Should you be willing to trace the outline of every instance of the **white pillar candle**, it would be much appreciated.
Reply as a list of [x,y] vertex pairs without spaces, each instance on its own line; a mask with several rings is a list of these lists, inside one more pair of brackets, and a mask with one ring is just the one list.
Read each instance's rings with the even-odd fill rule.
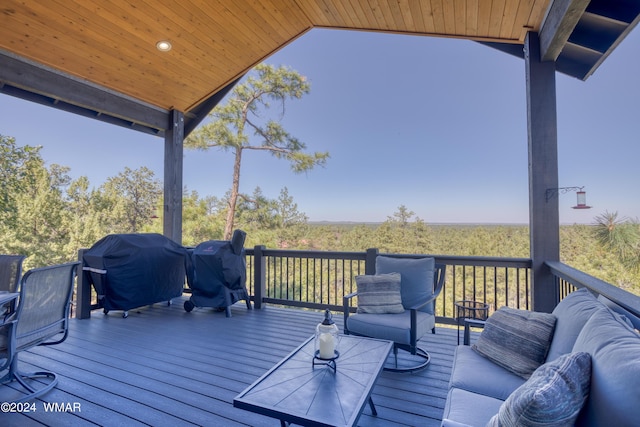
[[322,333],[319,337],[319,357],[323,359],[330,359],[334,357],[334,351],[335,347],[334,338],[330,333]]

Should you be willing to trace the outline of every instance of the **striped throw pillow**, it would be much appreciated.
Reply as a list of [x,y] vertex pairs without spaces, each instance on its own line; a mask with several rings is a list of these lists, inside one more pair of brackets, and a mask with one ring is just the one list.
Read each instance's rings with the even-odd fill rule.
[[401,275],[398,273],[388,273],[390,274],[368,275],[360,275],[355,277],[357,286],[358,300],[357,313],[380,314],[395,314],[405,312],[402,303],[400,287]]
[[535,370],[545,362],[555,328],[556,318],[554,314],[536,312],[505,307],[501,308],[488,318],[484,328],[477,341],[472,347],[476,352],[497,364],[527,380]]

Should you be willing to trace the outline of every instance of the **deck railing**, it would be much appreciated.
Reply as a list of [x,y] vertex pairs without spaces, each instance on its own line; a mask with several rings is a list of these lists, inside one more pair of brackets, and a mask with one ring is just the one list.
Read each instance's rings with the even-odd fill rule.
[[578,288],[587,288],[594,294],[599,295],[616,304],[633,324],[636,328],[640,330],[640,296],[635,295],[604,281],[594,277],[560,262],[546,262],[546,265],[550,268],[556,279],[557,301],[559,301],[574,290]]
[[[489,305],[489,315],[500,306],[532,310],[531,289],[531,259],[519,258],[409,254],[381,254],[376,248],[361,252],[313,251],[269,249],[262,246],[246,250],[247,270],[247,287],[256,308],[260,308],[265,303],[313,309],[327,309],[342,312],[342,297],[356,290],[355,275],[374,274],[376,255],[414,258],[433,256],[437,263],[446,264],[446,277],[444,287],[436,302],[436,316],[439,323],[455,324],[456,310],[455,302],[462,300],[480,301]],[[640,319],[640,297],[559,262],[546,262],[556,278],[557,302],[576,288],[585,287],[617,304]],[[77,296],[77,316],[83,318],[89,317],[90,310],[96,308],[95,293],[79,276]]]
[[529,309],[531,304],[530,274],[531,260],[522,258],[478,257],[432,255],[380,254],[376,248],[361,252],[335,252],[267,249],[261,245],[247,251],[248,287],[257,308],[266,303],[315,309],[342,310],[342,297],[356,290],[355,275],[375,273],[375,259],[377,255],[412,258],[433,256],[436,262],[447,265],[444,289],[436,302],[437,322],[455,324],[455,302],[461,300],[479,301],[488,304],[491,312],[497,307],[505,305],[516,308]]

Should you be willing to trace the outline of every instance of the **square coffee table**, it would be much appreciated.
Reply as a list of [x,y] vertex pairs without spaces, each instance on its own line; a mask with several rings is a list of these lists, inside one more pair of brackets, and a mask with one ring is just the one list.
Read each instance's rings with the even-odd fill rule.
[[314,336],[311,337],[236,397],[232,403],[235,407],[279,419],[283,427],[289,423],[307,426],[355,426],[365,406],[368,402],[373,414],[377,415],[371,396],[371,392],[393,346],[392,341],[342,335],[338,346],[339,356],[336,360],[336,371],[325,365],[313,365],[314,343]]

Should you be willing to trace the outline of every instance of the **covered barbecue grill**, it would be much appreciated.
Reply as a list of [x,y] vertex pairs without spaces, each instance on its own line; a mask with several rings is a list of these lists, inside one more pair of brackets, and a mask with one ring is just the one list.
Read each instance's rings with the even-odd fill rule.
[[152,233],[148,234],[117,234],[109,235],[97,242],[83,254],[83,269],[85,277],[94,287],[98,296],[98,304],[103,307],[105,314],[112,310],[123,310],[126,318],[128,314],[128,310],[142,306],[164,301],[170,303],[171,299],[182,295],[185,283],[187,254],[186,249],[163,235]]
[[194,248],[190,257],[190,264],[187,270],[188,284],[192,291],[192,297],[184,303],[184,308],[188,313],[196,307],[203,307],[224,308],[227,318],[231,316],[230,306],[240,300],[246,300],[247,309],[251,309],[250,298],[246,288],[246,269],[244,243],[247,234],[241,230],[235,230],[231,241],[212,240],[201,243]]

